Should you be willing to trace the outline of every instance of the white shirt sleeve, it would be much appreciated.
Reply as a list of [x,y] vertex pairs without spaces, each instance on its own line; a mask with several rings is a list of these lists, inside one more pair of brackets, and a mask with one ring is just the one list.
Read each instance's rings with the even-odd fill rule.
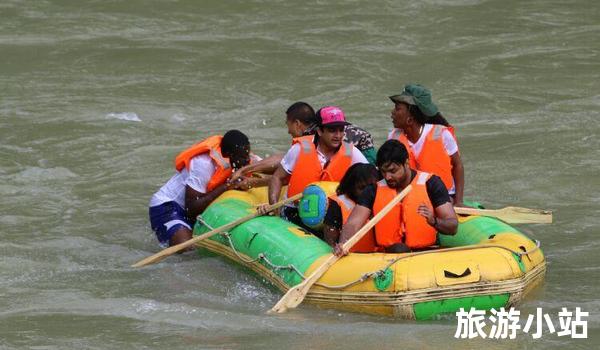
[[190,187],[196,191],[203,193],[207,193],[207,187],[209,182],[216,171],[216,168],[212,160],[208,154],[202,154],[193,158],[190,163],[189,174],[185,184]]
[[402,133],[402,129],[396,128],[392,128],[389,132],[387,138],[387,140],[393,139],[397,139],[397,135],[401,133]]
[[296,143],[291,147],[285,155],[280,163],[285,171],[289,174],[291,174],[295,167],[298,158],[300,153],[300,144]]
[[356,163],[362,163],[369,164],[368,160],[366,158],[361,151],[357,149],[359,148],[353,147],[352,150],[351,161],[351,165],[355,164]]
[[250,155],[250,161],[251,163],[255,163],[263,160],[263,158],[259,156],[252,153]]
[[448,155],[451,156],[458,152],[458,146],[454,138],[450,132],[449,130],[445,129],[442,133],[442,138],[444,146],[445,149]]

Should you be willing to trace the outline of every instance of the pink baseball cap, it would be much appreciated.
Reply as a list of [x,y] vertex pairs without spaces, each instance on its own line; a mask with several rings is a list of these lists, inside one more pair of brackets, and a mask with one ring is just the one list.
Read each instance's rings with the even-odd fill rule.
[[325,106],[317,111],[316,115],[317,117],[319,126],[337,126],[341,125],[343,126],[351,124],[346,121],[344,113],[341,108],[334,106]]

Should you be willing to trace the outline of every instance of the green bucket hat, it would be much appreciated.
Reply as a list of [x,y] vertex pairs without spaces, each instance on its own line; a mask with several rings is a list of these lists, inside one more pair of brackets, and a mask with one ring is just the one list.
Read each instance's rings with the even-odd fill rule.
[[438,112],[438,108],[432,101],[431,97],[431,93],[428,89],[421,85],[417,84],[407,84],[401,94],[395,95],[388,97],[395,103],[406,103],[410,105],[416,105],[422,113],[428,117],[435,116]]

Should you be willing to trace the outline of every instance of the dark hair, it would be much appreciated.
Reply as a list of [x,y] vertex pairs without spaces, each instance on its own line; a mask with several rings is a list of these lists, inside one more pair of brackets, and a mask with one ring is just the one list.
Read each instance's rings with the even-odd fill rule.
[[423,124],[437,124],[442,125],[447,127],[451,125],[446,120],[439,111],[435,116],[429,117],[422,113],[418,106],[414,105],[409,105],[407,104],[409,112],[418,123]]
[[408,152],[405,146],[400,141],[393,139],[386,141],[379,149],[377,153],[376,160],[377,167],[380,168],[384,165],[388,163],[395,163],[401,165],[405,163],[408,158]]
[[435,124],[442,125],[448,127],[450,126],[449,122],[443,117],[441,113],[437,113],[437,114],[429,118],[427,122],[430,124]]
[[224,135],[221,141],[221,149],[223,156],[228,157],[239,154],[241,150],[248,152],[250,144],[248,137],[239,130],[228,130]]
[[313,107],[307,103],[299,101],[293,104],[286,110],[286,115],[289,120],[298,120],[304,124],[309,126],[316,123],[317,119]]
[[339,195],[345,194],[351,199],[356,202],[358,198],[352,198],[354,192],[352,189],[360,185],[366,185],[379,179],[379,173],[376,167],[372,164],[356,163],[350,166],[342,178],[335,192]]

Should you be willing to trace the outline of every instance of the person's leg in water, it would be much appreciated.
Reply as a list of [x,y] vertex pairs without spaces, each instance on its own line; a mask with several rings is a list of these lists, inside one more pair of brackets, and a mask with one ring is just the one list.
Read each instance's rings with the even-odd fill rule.
[[175,232],[172,236],[169,241],[169,246],[172,246],[183,243],[191,239],[193,235],[191,230],[185,226],[181,225]]
[[182,243],[192,238],[193,234],[192,233],[191,224],[189,223],[184,210],[181,206],[174,202],[167,202],[160,205],[149,208],[149,213],[152,231],[154,231],[161,247],[165,248],[171,246]]

